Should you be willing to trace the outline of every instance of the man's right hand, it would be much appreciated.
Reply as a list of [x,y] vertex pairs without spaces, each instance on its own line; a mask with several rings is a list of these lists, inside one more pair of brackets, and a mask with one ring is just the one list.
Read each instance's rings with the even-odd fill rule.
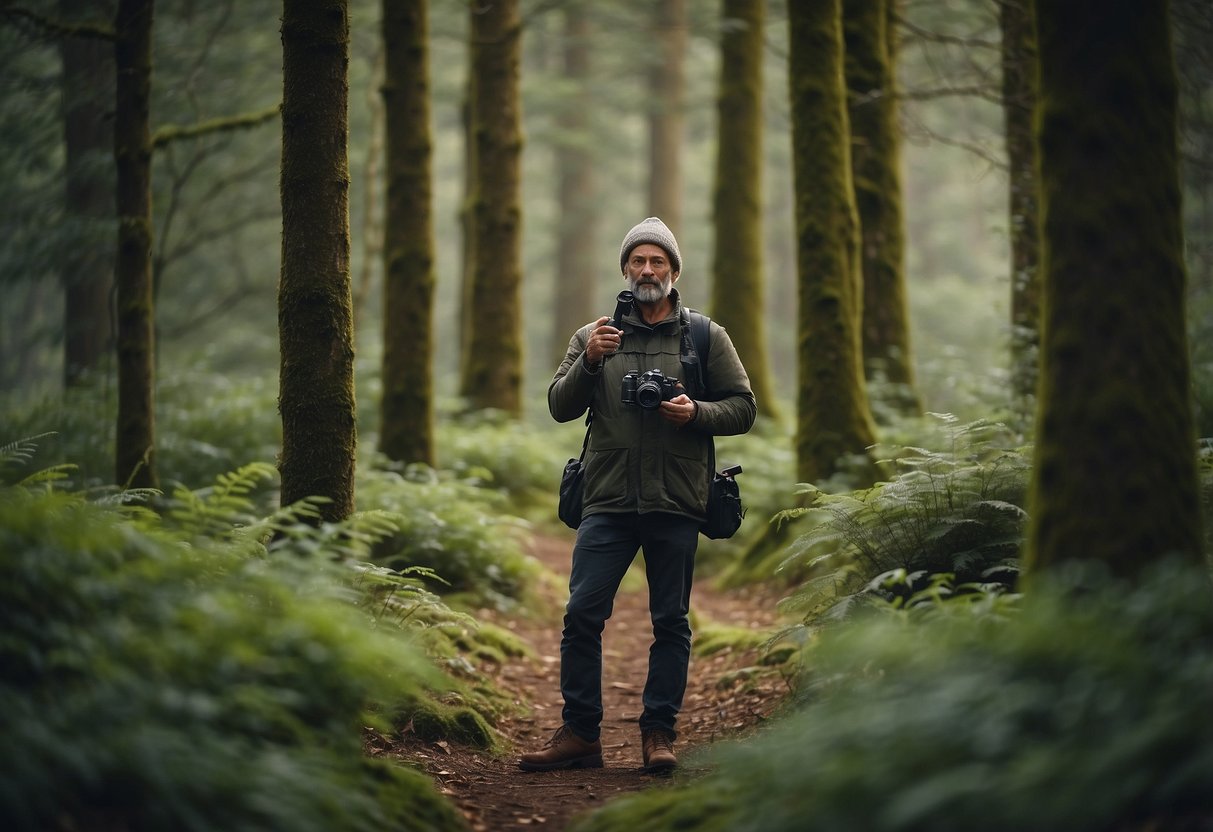
[[620,347],[622,338],[622,331],[607,324],[609,317],[603,316],[597,320],[595,329],[591,332],[585,353],[586,363],[592,366],[599,365],[606,356],[617,352]]

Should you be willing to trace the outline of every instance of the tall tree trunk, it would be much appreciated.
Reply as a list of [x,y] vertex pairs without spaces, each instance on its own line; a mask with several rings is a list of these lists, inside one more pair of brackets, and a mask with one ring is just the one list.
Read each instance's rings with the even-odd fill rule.
[[885,404],[905,413],[919,413],[922,407],[915,386],[905,275],[905,231],[902,204],[901,156],[895,69],[895,37],[891,37],[892,0],[844,0],[845,73],[848,90],[848,111],[851,132],[852,180],[860,226],[860,256],[863,291],[862,343],[866,379],[884,378],[892,388],[880,390]]
[[386,116],[383,97],[385,59],[382,44],[372,60],[372,76],[367,88],[366,101],[369,113],[367,152],[363,175],[364,182],[362,235],[363,255],[360,272],[353,289],[355,324],[356,331],[366,310],[374,281],[375,267],[383,258],[385,231],[381,212],[380,187],[381,173],[380,162],[384,152],[384,137]]
[[464,167],[463,194],[458,215],[461,232],[461,254],[458,314],[459,376],[459,395],[468,398],[473,385],[471,377],[471,341],[474,294],[475,238],[474,210],[477,191],[476,139],[473,127],[473,111],[476,92],[474,59],[475,51],[472,45],[472,33],[478,5],[469,5],[465,91],[461,112],[464,140]]
[[1043,302],[1042,357],[1036,445],[1030,496],[1032,520],[1024,566],[1030,575],[1069,559],[1096,559],[1123,575],[1134,575],[1169,552],[1202,564],[1202,537],[1185,327],[1185,284],[1176,131],[1176,89],[1166,0],[1109,3],[1098,0],[1074,0],[1068,3],[1036,3],[1040,75],[1038,127],[1041,180]]
[[[868,404],[861,357],[862,286],[858,255],[859,232],[851,181],[850,143],[843,72],[843,49],[840,0],[806,3],[789,0],[789,76],[798,252],[799,313],[797,459],[799,480],[812,483],[829,477],[847,465],[846,457],[866,455],[866,450],[876,439]],[[873,474],[869,465],[861,464],[855,473],[864,480]]]
[[521,230],[520,169],[522,140],[519,83],[520,26],[518,0],[501,0],[474,8],[471,33],[475,88],[472,111],[472,131],[475,138],[475,183],[472,215],[474,248],[473,291],[465,393],[473,409],[495,408],[516,416],[521,414],[522,361],[521,294]]
[[[63,65],[62,106],[63,112],[66,180],[65,209],[70,239],[63,251],[62,278],[65,295],[64,320],[64,384],[69,387],[77,385],[101,368],[114,347],[111,302],[115,271],[114,234],[116,196],[114,178],[114,130],[109,121],[115,96],[115,57],[113,44],[97,39],[66,36],[60,46]],[[112,16],[112,4],[86,0],[59,0],[60,15],[65,22],[100,22],[95,19],[98,9]]]
[[154,374],[154,318],[151,259],[152,235],[150,172],[152,150],[149,117],[153,0],[119,0],[115,20],[116,107],[114,117],[114,151],[116,163],[116,200],[118,227],[115,279],[117,299],[118,407],[116,439],[116,482],[121,486],[154,488],[158,485],[155,467]]
[[356,435],[353,362],[354,356],[350,261],[348,136],[348,91],[349,31],[348,0],[317,3],[307,0],[284,0],[281,30],[283,50],[283,139],[280,188],[283,222],[281,273],[278,296],[280,348],[280,410],[284,435],[280,461],[282,505],[287,505],[315,495],[330,500],[320,508],[325,521],[341,520],[353,512]]
[[554,292],[555,310],[549,356],[555,366],[567,351],[569,334],[596,317],[594,305],[597,287],[595,260],[598,211],[593,149],[595,138],[591,116],[592,104],[590,97],[590,23],[586,2],[571,2],[564,9],[563,52],[563,78],[568,83],[557,114],[556,162],[558,215],[557,264]]
[[650,140],[649,191],[649,214],[660,217],[676,236],[682,231],[682,183],[681,154],[684,141],[683,133],[685,98],[685,64],[689,30],[688,0],[660,0],[655,8],[658,58],[650,73],[650,103],[649,120]]
[[733,342],[748,373],[754,394],[766,416],[778,415],[766,348],[765,275],[763,260],[763,116],[764,4],[743,0],[723,0],[721,34],[721,67],[718,92],[718,143],[713,200],[715,225],[711,309],[713,317],[729,330]]
[[1002,42],[1002,88],[1005,140],[1009,172],[1009,213],[1011,272],[1011,366],[1012,394],[1017,402],[1030,401],[1036,391],[1040,338],[1039,334],[1040,304],[1038,185],[1036,167],[1036,151],[1032,122],[1036,98],[1036,46],[1029,0],[1000,0],[1000,18]]
[[385,218],[383,333],[384,345],[382,374],[381,449],[390,459],[434,465],[432,360],[433,356],[434,248],[431,195],[431,145],[428,61],[428,0],[383,0],[382,13],[386,69],[383,93],[386,115],[387,208]]

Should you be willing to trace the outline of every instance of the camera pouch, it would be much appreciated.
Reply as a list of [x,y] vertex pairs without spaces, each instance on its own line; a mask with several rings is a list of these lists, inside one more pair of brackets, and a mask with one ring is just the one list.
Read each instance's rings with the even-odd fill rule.
[[584,467],[583,460],[578,458],[568,460],[563,471],[559,491],[558,513],[559,519],[572,529],[578,529],[582,518],[584,483]]
[[739,486],[735,477],[723,476],[715,472],[709,485],[705,519],[700,527],[700,532],[709,539],[724,539],[732,537],[739,528],[746,511],[741,502]]

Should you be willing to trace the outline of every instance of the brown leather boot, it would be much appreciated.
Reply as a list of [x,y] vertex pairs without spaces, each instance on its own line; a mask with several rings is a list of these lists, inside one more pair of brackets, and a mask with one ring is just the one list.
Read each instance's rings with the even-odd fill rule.
[[567,724],[561,726],[545,744],[540,751],[523,754],[519,761],[519,768],[525,771],[545,771],[559,769],[586,768],[599,768],[603,766],[600,741],[588,742],[575,734]]
[[642,732],[642,744],[644,771],[650,773],[663,773],[671,771],[677,764],[677,759],[673,751],[674,736],[660,729],[650,729]]

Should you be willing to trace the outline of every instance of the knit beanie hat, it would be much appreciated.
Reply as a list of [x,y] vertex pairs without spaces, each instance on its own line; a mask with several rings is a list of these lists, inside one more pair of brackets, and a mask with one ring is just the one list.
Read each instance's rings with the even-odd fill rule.
[[640,244],[649,243],[657,245],[664,249],[670,258],[673,273],[681,273],[682,262],[677,242],[671,230],[658,217],[649,217],[633,227],[624,238],[620,252],[620,260],[621,272],[626,272],[626,264],[632,250]]

